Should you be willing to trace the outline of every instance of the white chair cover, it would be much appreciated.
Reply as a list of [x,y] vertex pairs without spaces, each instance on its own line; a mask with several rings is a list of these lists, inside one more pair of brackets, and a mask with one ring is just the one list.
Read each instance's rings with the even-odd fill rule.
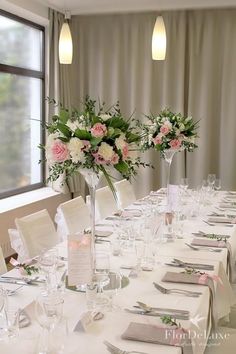
[[11,248],[14,249],[18,256],[17,258],[18,262],[23,263],[29,256],[27,251],[24,246],[23,242],[17,229],[8,229],[8,232],[11,245]]
[[54,225],[47,210],[45,209],[40,211],[24,217],[15,219],[15,222],[24,246],[29,258],[34,257],[44,251],[53,247],[60,242]]
[[124,180],[119,181],[114,184],[116,189],[120,208],[124,208],[136,201],[136,197],[132,186],[130,182],[128,180],[124,179]]
[[96,191],[96,206],[98,210],[99,214],[102,219],[105,218],[113,213],[118,210],[118,208],[112,192],[110,188],[107,186],[102,188],[101,188]]
[[90,226],[90,212],[88,207],[81,196],[75,198],[64,203],[60,204],[57,210],[57,214],[55,220],[58,226],[57,231],[61,237],[62,235],[64,240],[68,234],[73,234],[79,231],[82,231]]
[[0,248],[0,275],[6,273],[7,271],[7,269],[5,261],[2,250],[1,246]]

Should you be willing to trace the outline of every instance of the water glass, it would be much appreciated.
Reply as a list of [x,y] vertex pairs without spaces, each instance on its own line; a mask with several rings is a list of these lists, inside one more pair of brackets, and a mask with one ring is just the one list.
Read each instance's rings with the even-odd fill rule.
[[63,305],[64,301],[60,294],[56,293],[51,293],[47,295],[46,296],[41,294],[37,299],[35,303],[35,310],[37,322],[38,322],[40,326],[49,330],[53,329],[58,322],[59,322],[62,317],[63,309]]
[[19,318],[20,310],[18,307],[12,306],[8,306],[5,311],[6,312],[6,316],[7,330],[8,338],[11,339],[15,338],[19,336]]
[[86,285],[86,302],[88,310],[94,310],[96,307],[97,294],[98,290],[98,286],[97,282],[93,282],[91,283]]

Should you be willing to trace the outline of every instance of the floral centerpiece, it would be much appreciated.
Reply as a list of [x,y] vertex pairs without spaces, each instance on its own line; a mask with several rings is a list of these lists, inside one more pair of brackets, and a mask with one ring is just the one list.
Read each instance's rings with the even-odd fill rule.
[[125,120],[120,111],[119,103],[107,110],[106,111],[104,103],[96,112],[96,101],[86,97],[84,105],[84,109],[80,113],[76,108],[71,111],[61,107],[59,114],[52,117],[52,122],[46,126],[49,133],[46,146],[40,146],[46,151],[46,157],[49,167],[49,181],[56,181],[60,175],[65,174],[66,178],[74,173],[83,169],[87,169],[91,170],[97,174],[103,172],[111,188],[113,187],[106,167],[112,167],[119,172],[124,178],[129,179],[137,173],[137,167],[141,165],[144,166],[147,164],[142,163],[137,153],[140,140],[140,134],[133,119]]
[[179,113],[174,113],[167,109],[163,109],[158,116],[151,115],[146,117],[148,120],[148,124],[143,127],[145,135],[143,143],[143,149],[145,150],[154,147],[156,150],[161,152],[161,156],[164,157],[165,151],[169,149],[172,149],[176,151],[181,151],[186,149],[188,151],[193,151],[197,146],[195,142],[197,135],[196,131],[198,122],[193,121],[192,117],[186,117]]
[[[148,166],[148,164],[142,163],[137,153],[139,149],[138,145],[141,139],[139,128],[133,118],[126,120],[122,114],[118,103],[107,110],[104,103],[98,106],[95,101],[86,96],[82,111],[75,109],[69,110],[60,106],[59,114],[52,117],[52,122],[46,126],[49,133],[46,145],[40,147],[44,149],[49,168],[49,176],[48,181],[55,181],[61,176],[65,176],[65,180],[70,176],[77,172],[81,173],[84,177],[88,185],[91,199],[91,225],[93,244],[94,249],[95,219],[95,191],[101,174],[103,173],[116,198],[115,190],[110,177],[111,168],[115,169],[121,174],[123,178],[129,179],[136,174],[139,166]],[[53,99],[48,103],[57,104]]]
[[146,117],[149,123],[143,126],[143,132],[142,149],[146,150],[150,148],[153,148],[160,152],[162,158],[164,158],[167,164],[167,198],[169,201],[169,191],[170,169],[172,160],[175,153],[184,150],[192,152],[197,146],[195,142],[197,135],[196,129],[197,131],[198,122],[194,122],[192,117],[186,117],[179,113],[175,113],[167,109],[163,109],[158,116],[152,115]]

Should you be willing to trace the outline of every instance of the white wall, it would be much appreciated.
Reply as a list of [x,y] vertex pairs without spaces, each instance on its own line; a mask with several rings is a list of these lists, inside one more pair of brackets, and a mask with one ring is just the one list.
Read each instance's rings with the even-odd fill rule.
[[29,20],[37,23],[41,25],[46,26],[48,25],[48,7],[32,0],[0,0],[0,7],[1,9],[9,12]]

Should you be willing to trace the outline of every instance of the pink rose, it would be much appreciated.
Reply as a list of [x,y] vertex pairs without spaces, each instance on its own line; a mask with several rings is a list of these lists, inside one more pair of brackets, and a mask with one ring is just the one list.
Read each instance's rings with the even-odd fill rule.
[[98,165],[103,165],[109,163],[109,161],[106,161],[102,156],[97,153],[94,153],[93,155],[95,159],[95,163]]
[[129,156],[129,150],[127,142],[123,147],[122,150],[122,156],[125,161]]
[[100,123],[96,123],[91,129],[91,134],[95,137],[99,137],[97,138],[105,136],[107,134],[107,130],[106,125]]
[[116,164],[119,162],[119,155],[115,153],[114,154],[112,158],[111,163],[111,164],[115,165]]
[[174,149],[178,150],[180,148],[182,143],[181,140],[175,139],[174,139],[170,141],[169,144],[172,149]]
[[167,135],[169,133],[170,129],[168,125],[164,124],[163,124],[160,129],[160,131],[163,135]]
[[158,145],[162,143],[162,137],[158,135],[156,137],[151,140],[153,141],[154,145]]
[[52,153],[52,157],[55,162],[63,162],[68,159],[69,159],[69,152],[66,144],[65,144],[60,140],[55,140],[54,143],[51,148]]

